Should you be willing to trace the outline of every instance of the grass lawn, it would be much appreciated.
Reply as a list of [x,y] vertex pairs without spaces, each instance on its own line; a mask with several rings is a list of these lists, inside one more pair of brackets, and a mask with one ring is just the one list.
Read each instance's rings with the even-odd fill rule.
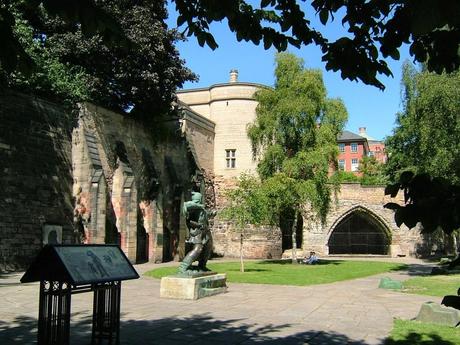
[[394,322],[394,326],[390,336],[386,341],[384,345],[456,345],[460,344],[460,330],[457,328],[450,327],[413,321],[402,320],[396,319]]
[[460,274],[454,274],[450,275],[441,275],[425,276],[412,278],[403,282],[404,288],[404,292],[415,294],[427,295],[434,296],[457,295],[457,291],[460,287]]
[[[290,285],[304,286],[334,282],[358,278],[386,272],[400,270],[406,268],[406,265],[384,262],[347,261],[335,260],[321,260],[319,264],[315,265],[304,265],[302,264],[294,265],[289,261],[253,261],[245,262],[245,272],[241,274],[239,262],[226,262],[218,263],[208,262],[208,268],[219,273],[227,273],[227,282],[248,283]],[[145,275],[157,278],[169,275],[175,274],[177,268],[173,267],[165,267],[155,269],[145,273]]]

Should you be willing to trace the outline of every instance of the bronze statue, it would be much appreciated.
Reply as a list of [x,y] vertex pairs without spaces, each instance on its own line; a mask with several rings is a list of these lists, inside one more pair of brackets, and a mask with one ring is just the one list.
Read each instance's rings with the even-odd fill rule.
[[[195,273],[210,271],[206,268],[206,263],[210,256],[212,248],[212,240],[211,233],[209,229],[209,215],[204,206],[201,193],[196,192],[192,192],[192,200],[184,202],[183,211],[186,220],[186,224],[188,231],[188,238],[186,239],[186,243],[192,244],[193,248],[187,254],[179,266],[178,272],[181,274],[191,275]],[[192,268],[192,263],[198,259],[198,268]]]

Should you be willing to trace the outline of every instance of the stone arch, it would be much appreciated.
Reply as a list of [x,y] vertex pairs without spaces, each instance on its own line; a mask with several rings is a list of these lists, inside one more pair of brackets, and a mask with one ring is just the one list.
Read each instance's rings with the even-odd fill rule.
[[345,212],[335,220],[329,229],[327,235],[327,245],[329,254],[371,254],[390,255],[390,247],[392,240],[392,234],[390,226],[385,221],[385,220],[373,211],[366,207],[361,205],[356,205]]

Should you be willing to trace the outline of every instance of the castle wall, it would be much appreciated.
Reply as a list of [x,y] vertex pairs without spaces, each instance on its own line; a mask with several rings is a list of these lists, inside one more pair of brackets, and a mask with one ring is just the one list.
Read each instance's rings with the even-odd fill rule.
[[30,263],[42,246],[43,238],[47,241],[50,228],[54,230],[54,236],[49,235],[51,240],[61,240],[65,243],[74,242],[73,219],[71,143],[71,130],[76,124],[76,118],[72,113],[57,105],[34,97],[2,90],[0,96],[0,271],[23,268]]
[[212,226],[212,231],[214,242],[214,253],[221,256],[230,257],[240,257],[241,235],[243,233],[243,254],[244,258],[261,259],[275,259],[280,258],[282,254],[281,231],[279,227],[263,226],[256,226],[249,224],[243,229],[239,228],[232,222],[219,216],[219,212],[225,207],[227,202],[225,192],[236,187],[237,183],[237,178],[228,178],[221,176],[214,177],[214,186],[216,198],[216,208],[218,211]]
[[[213,166],[215,175],[221,175],[225,177],[236,177],[246,172],[254,173],[256,168],[256,162],[253,158],[251,143],[247,135],[247,127],[249,123],[253,122],[256,116],[256,109],[257,103],[254,99],[254,93],[263,85],[248,83],[232,82],[230,83],[220,84],[214,85],[208,88],[178,91],[178,98],[194,111],[202,116],[211,120],[215,125],[214,149],[213,153],[214,161]],[[235,167],[227,167],[227,158],[235,158]],[[235,150],[235,157],[228,157],[227,150]]]
[[195,174],[196,167],[187,142],[180,132],[179,123],[167,122],[161,128],[152,128],[121,115],[90,104],[83,104],[80,110],[73,113],[58,105],[41,99],[5,90],[0,95],[0,247],[0,271],[27,267],[47,241],[62,243],[119,243],[132,262],[171,260],[185,254],[179,246],[184,246],[184,224],[180,214],[180,202],[190,196],[191,176]]
[[404,225],[398,227],[394,220],[394,211],[382,207],[388,202],[404,203],[399,194],[395,199],[384,195],[384,187],[378,186],[362,186],[359,184],[342,184],[337,200],[333,204],[324,224],[321,224],[318,220],[308,216],[304,218],[303,239],[302,248],[305,254],[314,251],[321,255],[325,255],[329,254],[328,243],[329,238],[337,225],[348,215],[357,210],[366,212],[369,216],[377,221],[387,233],[391,241],[389,255],[394,256],[402,255],[411,256],[416,256],[424,254],[424,239],[420,232],[420,228],[409,229]]
[[184,131],[188,141],[191,145],[194,157],[199,167],[207,171],[212,172],[214,169],[214,151],[215,129],[215,123],[199,115],[184,109],[184,116],[183,131]]

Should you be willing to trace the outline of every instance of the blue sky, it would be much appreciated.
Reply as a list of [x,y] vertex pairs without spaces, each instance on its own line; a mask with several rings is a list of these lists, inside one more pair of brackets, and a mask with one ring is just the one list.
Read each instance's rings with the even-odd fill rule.
[[[400,94],[401,67],[404,60],[409,58],[408,50],[406,46],[400,51],[401,59],[397,61],[391,59],[387,61],[394,76],[390,77],[380,76],[379,78],[387,88],[383,92],[375,87],[366,85],[361,82],[355,82],[341,79],[339,72],[326,71],[321,60],[321,51],[317,47],[310,46],[299,49],[292,47],[289,51],[304,59],[306,67],[322,69],[324,82],[328,92],[328,97],[339,97],[345,102],[349,115],[349,119],[345,129],[357,133],[359,127],[366,127],[369,135],[377,139],[382,139],[386,136],[391,135],[394,124],[396,112],[400,110],[401,99]],[[239,70],[239,81],[258,83],[268,85],[274,85],[274,49],[264,50],[262,46],[256,46],[252,43],[238,42],[225,23],[217,23],[211,27],[211,31],[220,47],[213,51],[208,46],[200,47],[195,37],[191,37],[185,42],[178,42],[177,45],[181,58],[185,60],[188,67],[200,77],[198,83],[185,83],[184,88],[206,87],[213,84],[228,82],[230,69],[235,69]],[[343,29],[340,24],[328,26],[323,32],[329,39],[333,39],[343,34]],[[168,4],[169,18],[167,22],[170,27],[176,27],[176,15],[174,5]],[[311,18],[313,23],[318,23],[315,18]],[[321,23],[315,26],[320,27]]]

